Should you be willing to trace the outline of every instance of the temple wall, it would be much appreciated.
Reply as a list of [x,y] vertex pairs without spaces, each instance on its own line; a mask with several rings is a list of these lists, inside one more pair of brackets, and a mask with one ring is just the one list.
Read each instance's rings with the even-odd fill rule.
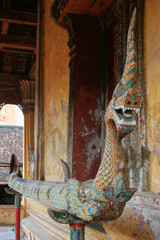
[[[157,193],[160,192],[160,177],[159,173],[160,167],[160,88],[159,80],[160,72],[159,64],[160,60],[160,31],[159,27],[160,19],[160,4],[159,0],[149,1],[151,0],[145,0],[144,25],[144,52],[145,68],[146,100],[146,107],[147,141],[150,152],[149,159],[149,188],[150,192],[146,193],[136,193],[132,200],[128,202],[124,211],[121,217],[115,221],[111,222],[103,222],[103,226],[107,234],[88,228],[86,230],[87,239],[133,240],[136,239],[158,240],[160,235],[160,199]],[[50,16],[50,8],[53,0],[44,1],[44,34],[43,42],[44,60],[43,64],[44,72],[43,81],[44,93],[44,172],[45,180],[62,181],[62,170],[60,160],[62,157],[66,162],[67,152],[67,128],[68,106],[69,79],[68,56],[69,50],[67,46],[68,36],[67,32],[56,25]],[[33,201],[28,202],[28,207],[30,216],[22,221],[22,225],[26,231],[27,237],[31,232],[38,239],[69,239],[69,231],[68,226],[62,226],[49,218],[47,212],[48,207]]]
[[149,192],[145,193],[136,193],[134,197],[128,202],[124,211],[121,217],[115,221],[111,222],[104,222],[104,227],[108,237],[107,239],[117,240],[121,239],[125,240],[138,239],[158,240],[160,232],[159,233],[160,225],[159,226],[160,218],[159,211],[160,201],[159,194],[155,194],[160,192],[160,144],[160,72],[160,27],[159,29],[160,21],[160,1],[156,0],[155,1],[145,0],[144,19],[144,59],[145,63],[144,70],[145,77],[144,79],[146,87],[146,116],[147,142],[148,148],[150,152],[149,157],[148,170],[149,168],[148,183],[148,188]]
[[[63,181],[63,173],[60,158],[66,161],[67,153],[67,146],[68,106],[69,84],[69,69],[68,65],[69,61],[69,49],[67,44],[68,40],[68,32],[56,25],[50,15],[50,11],[53,0],[43,1],[43,17],[42,21],[43,23],[42,44],[43,60],[42,64],[43,68],[43,93],[44,105],[43,114],[44,122],[43,126],[44,142],[42,149],[42,154],[44,158],[44,181]],[[32,235],[34,239],[54,239],[53,234],[57,235],[53,220],[49,218],[47,211],[48,207],[35,201],[26,198],[26,208],[29,216],[21,221],[21,226],[23,229],[24,235],[28,240]],[[64,235],[62,231],[61,236]]]
[[[13,205],[1,205],[0,208],[0,226],[9,225],[15,225],[16,220],[15,215],[15,206]],[[25,216],[25,212],[22,206],[21,208],[21,221]]]
[[145,6],[145,46],[144,44],[145,50],[145,69],[146,91],[146,98],[147,108],[146,115],[147,123],[146,121],[147,127],[147,139],[148,147],[150,151],[149,177],[149,189],[154,192],[160,192],[160,173],[159,175],[160,169],[160,27],[159,29],[160,21],[160,11],[159,13],[160,5],[160,1],[156,0],[152,1],[147,0]]
[[44,48],[43,67],[44,79],[43,77],[44,86],[43,84],[44,92],[44,176],[46,181],[51,180],[58,181],[62,181],[62,175],[61,158],[66,162],[67,152],[67,128],[68,124],[67,120],[68,114],[68,107],[69,85],[69,69],[68,65],[69,61],[69,49],[67,45],[68,37],[67,31],[57,26],[53,20],[50,15],[50,9],[53,2],[52,0],[44,1],[44,33],[43,44]]

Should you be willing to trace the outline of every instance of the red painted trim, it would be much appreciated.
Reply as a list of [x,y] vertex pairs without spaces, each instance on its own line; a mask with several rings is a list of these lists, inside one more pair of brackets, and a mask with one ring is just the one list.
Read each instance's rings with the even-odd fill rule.
[[16,207],[16,240],[20,240],[20,207]]
[[10,167],[10,163],[2,162],[0,162],[0,167]]
[[79,227],[84,228],[85,226],[85,224],[70,224],[70,227],[76,227],[74,228]]
[[94,178],[97,172],[99,165],[101,161],[101,147],[100,143],[101,133],[101,117],[99,113],[101,109],[101,78],[100,59],[101,61],[100,52],[100,24],[99,19],[87,16],[81,16],[71,15],[74,32],[75,54],[74,63],[75,61],[74,74],[74,83],[73,90],[74,94],[73,105],[73,147],[72,170],[72,177],[82,182]]

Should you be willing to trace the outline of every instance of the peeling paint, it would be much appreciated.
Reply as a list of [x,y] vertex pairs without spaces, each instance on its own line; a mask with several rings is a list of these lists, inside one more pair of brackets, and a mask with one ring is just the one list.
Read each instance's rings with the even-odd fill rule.
[[160,47],[159,47],[156,49],[154,54],[158,61],[159,63],[160,61]]
[[92,164],[93,160],[94,159],[98,158],[100,151],[100,137],[96,136],[94,136],[96,137],[92,139],[87,145],[85,150],[86,152],[86,154],[88,157],[86,165],[87,170],[88,169],[90,169]]
[[[44,148],[42,154],[44,157],[44,174],[45,180],[50,181],[61,181],[63,175],[61,163],[60,159],[62,158],[65,162],[67,155],[67,136],[68,114],[69,73],[68,61],[69,59],[69,49],[66,43],[68,40],[68,36],[67,32],[63,30],[55,24],[47,13],[48,13],[52,3],[50,0],[45,3],[46,10],[44,16],[44,34],[43,36],[44,46],[43,70],[44,74],[43,78],[43,82],[44,110]],[[51,45],[49,40],[55,38]],[[56,56],[56,62],[54,57],[54,56]]]
[[149,157],[150,158],[149,175],[149,186],[150,190],[156,192],[160,192],[160,173],[159,175],[160,169],[160,83],[159,85],[160,70],[159,66],[160,60],[160,32],[159,25],[160,21],[159,4],[159,0],[151,1],[147,0],[145,3],[145,29],[144,33],[145,45],[144,51],[145,61],[145,80],[147,92],[146,99],[146,103],[147,109],[146,113],[147,135],[147,141],[148,147],[151,153]]
[[67,113],[68,110],[66,102],[63,98],[61,101],[62,112],[65,113]]
[[93,109],[89,110],[88,114],[91,115],[93,114],[93,110],[91,110]]
[[[62,172],[62,168],[60,160],[61,158],[65,160],[65,156],[64,155],[66,152],[66,144],[64,135],[65,131],[67,133],[66,125],[62,122],[64,121],[62,115],[63,117],[64,112],[59,110],[58,105],[56,108],[56,104],[52,99],[50,103],[50,112],[46,114],[46,121],[48,129],[47,134],[45,134],[45,152],[48,156],[49,154],[48,160],[45,164],[45,179],[52,180],[53,178],[53,173],[57,172],[57,179],[61,179],[63,174]],[[66,114],[64,116],[65,117],[68,115]],[[52,118],[50,117],[53,116]]]
[[[159,240],[160,230],[160,217],[158,213],[159,207],[157,209],[157,205],[158,204],[154,203],[154,199],[158,198],[160,196],[154,195],[149,195],[145,196],[145,194],[135,196],[131,201],[129,201],[121,217],[115,221],[106,223],[104,223],[104,227],[107,233],[111,238],[112,240],[123,239],[123,240],[134,239],[140,240],[144,239],[151,240]],[[160,201],[160,197],[159,199],[158,203]]]

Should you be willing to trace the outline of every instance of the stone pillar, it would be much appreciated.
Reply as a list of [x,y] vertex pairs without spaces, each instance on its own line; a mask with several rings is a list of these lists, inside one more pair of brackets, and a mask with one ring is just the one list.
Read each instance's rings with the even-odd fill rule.
[[20,80],[21,89],[22,93],[22,99],[24,118],[24,158],[23,173],[23,177],[26,179],[34,179],[35,166],[34,153],[34,112],[35,92],[35,81],[33,80]]

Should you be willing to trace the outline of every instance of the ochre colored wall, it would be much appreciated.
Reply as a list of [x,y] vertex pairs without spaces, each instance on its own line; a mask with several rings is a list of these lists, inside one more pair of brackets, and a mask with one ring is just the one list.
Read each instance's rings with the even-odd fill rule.
[[53,0],[44,1],[44,27],[43,50],[44,54],[43,59],[43,63],[44,99],[44,172],[45,180],[51,180],[58,181],[62,180],[62,169],[60,159],[61,158],[66,162],[67,150],[67,128],[68,106],[69,84],[69,69],[68,65],[69,61],[69,49],[67,45],[68,39],[68,35],[67,31],[61,28],[55,24],[50,15],[50,11]]
[[149,190],[156,192],[160,192],[160,133],[160,26],[160,0],[149,1],[151,0],[146,0],[145,5],[145,11],[144,22],[145,26],[144,30],[145,36],[144,34],[145,40],[144,48],[145,56],[145,70],[146,92],[146,102],[147,106],[146,117],[147,123],[146,121],[147,127],[147,141],[150,152],[149,178]]
[[110,238],[107,239],[118,240],[128,240],[139,239],[137,240],[144,239],[152,240],[154,239],[154,235],[152,231],[148,225],[144,220],[142,215],[141,210],[134,209],[134,207],[131,207],[131,206],[126,209],[125,209],[123,214],[118,220],[111,222],[109,223],[111,224],[104,223],[104,227],[106,232]]
[[160,232],[160,217],[159,213],[160,201],[159,195],[154,193],[148,193],[144,192],[146,193],[136,193],[132,198],[126,205],[124,211],[120,217],[118,219],[111,222],[104,222],[103,225],[108,237],[107,239],[118,240],[128,240],[135,239],[140,240],[144,239],[151,240],[159,240]]
[[[13,205],[0,205],[0,225],[15,225],[15,206]],[[23,208],[21,208],[21,220],[25,217],[25,213]]]
[[[62,171],[60,162],[60,158],[66,160],[67,150],[67,130],[68,102],[69,80],[69,72],[68,63],[69,59],[68,54],[69,50],[67,46],[68,35],[66,31],[57,26],[50,17],[50,8],[53,1],[49,0],[44,2],[44,40],[43,44],[44,48],[44,61],[43,66],[44,92],[44,152],[45,180],[62,180]],[[146,109],[147,139],[148,147],[151,152],[150,154],[149,177],[149,187],[151,191],[160,192],[160,187],[159,183],[160,177],[160,114],[160,86],[159,82],[160,70],[159,64],[160,60],[160,31],[159,27],[160,23],[160,0],[155,0],[153,1],[145,0],[144,29],[145,76],[144,80],[146,83]],[[125,240],[138,239],[159,240],[159,234],[160,224],[159,215],[159,196],[153,197],[144,193],[145,194],[139,197],[142,200],[138,202],[138,196],[134,197],[127,205],[121,217],[117,220],[109,223],[104,221],[103,225],[106,232],[105,238],[100,232],[100,238],[95,233],[95,238],[100,239]],[[47,216],[47,207],[44,206],[44,211],[37,204],[37,209],[34,211],[45,213]]]
[[[150,152],[149,157],[149,174],[148,185],[149,191],[152,191],[158,193],[160,192],[160,133],[160,27],[160,0],[149,1],[151,0],[146,0],[144,8],[144,63],[145,61],[144,70],[144,79],[146,87],[146,116],[147,142],[148,148]],[[159,220],[159,214],[158,210],[159,198],[157,194],[157,199],[152,198],[151,193],[145,193],[140,196],[141,201],[140,204],[135,196],[131,201],[130,200],[125,208],[124,212],[120,218],[115,221],[109,223],[105,222],[103,225],[107,234],[108,238],[107,239],[117,240],[146,239],[152,240],[154,239],[159,240],[159,228],[158,224]]]

